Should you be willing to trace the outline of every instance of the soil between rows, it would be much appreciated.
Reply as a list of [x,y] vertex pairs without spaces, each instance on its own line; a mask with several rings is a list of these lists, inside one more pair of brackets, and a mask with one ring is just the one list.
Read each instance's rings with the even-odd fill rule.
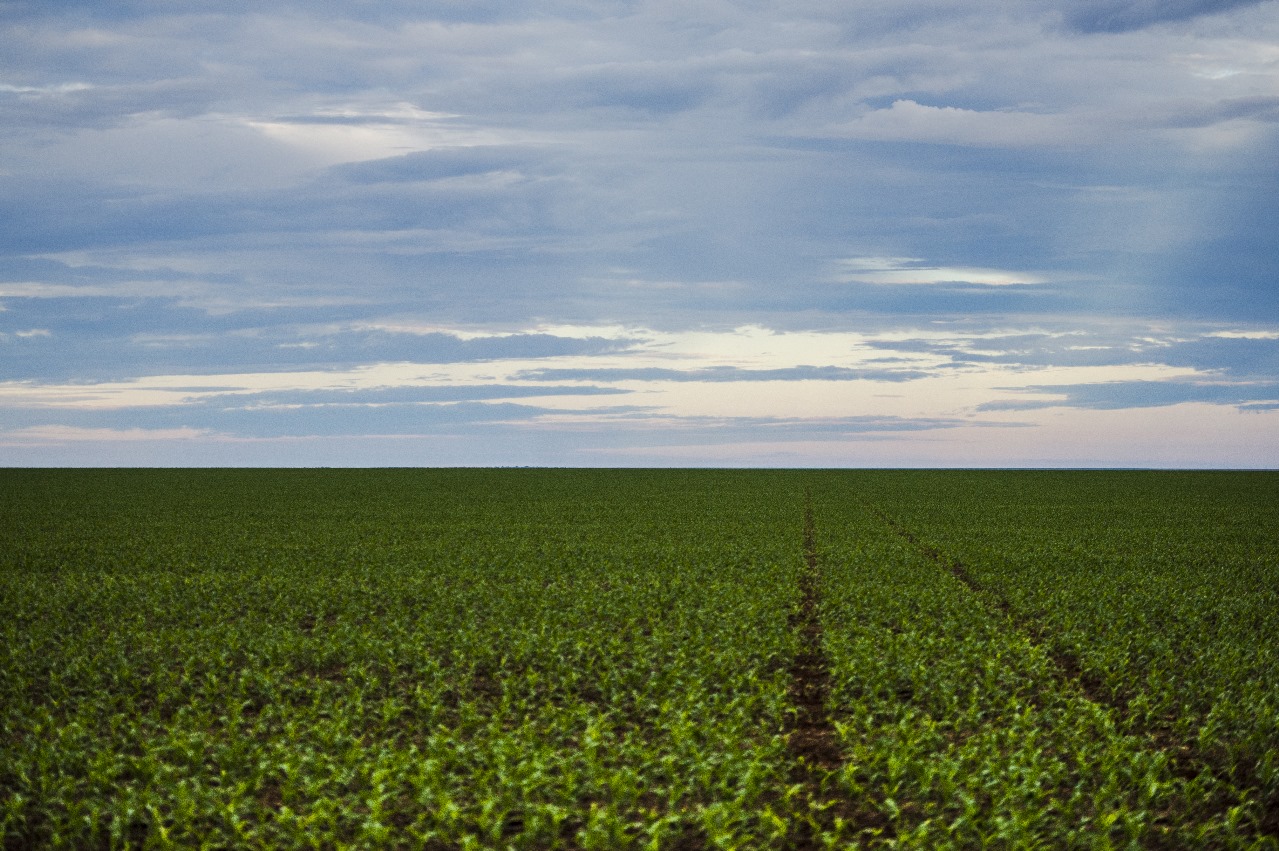
[[[826,706],[831,687],[830,665],[822,646],[822,630],[820,618],[820,570],[816,544],[816,529],[811,505],[806,498],[804,521],[804,552],[805,568],[800,578],[801,601],[798,611],[791,616],[791,625],[799,637],[800,647],[790,669],[791,679],[789,695],[794,711],[788,732],[787,745],[793,759],[791,781],[802,785],[818,826],[829,826],[836,815],[847,816],[847,806],[825,800],[824,788],[826,778],[840,768],[842,757],[837,732],[828,714]],[[793,847],[797,849],[822,848],[816,825],[801,822]]]

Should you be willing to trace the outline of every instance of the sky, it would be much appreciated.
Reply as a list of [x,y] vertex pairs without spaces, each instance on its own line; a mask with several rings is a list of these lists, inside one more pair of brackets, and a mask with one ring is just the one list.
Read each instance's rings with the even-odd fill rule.
[[1279,467],[1279,0],[873,0],[771,3],[723,0],[460,0],[276,3],[0,0],[0,466]]

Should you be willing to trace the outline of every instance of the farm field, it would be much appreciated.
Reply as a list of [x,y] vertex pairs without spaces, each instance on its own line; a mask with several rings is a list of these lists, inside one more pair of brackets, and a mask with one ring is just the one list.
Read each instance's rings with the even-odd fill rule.
[[1214,472],[574,470],[0,470],[0,828],[4,848],[717,848],[1279,848],[1279,474]]

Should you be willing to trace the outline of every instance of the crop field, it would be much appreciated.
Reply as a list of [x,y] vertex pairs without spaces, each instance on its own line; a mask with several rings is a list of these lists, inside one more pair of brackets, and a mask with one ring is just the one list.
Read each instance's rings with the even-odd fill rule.
[[1279,849],[1279,474],[1234,472],[546,470],[0,470],[0,832],[3,848],[382,848],[459,849],[1168,848]]

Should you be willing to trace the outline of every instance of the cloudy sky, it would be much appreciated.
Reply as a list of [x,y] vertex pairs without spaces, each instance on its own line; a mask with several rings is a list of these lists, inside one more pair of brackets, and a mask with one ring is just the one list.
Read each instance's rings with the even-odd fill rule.
[[247,4],[221,1],[7,2],[0,16],[0,465],[1279,466],[1279,2],[1247,0],[875,0],[769,3],[741,0],[461,0]]

